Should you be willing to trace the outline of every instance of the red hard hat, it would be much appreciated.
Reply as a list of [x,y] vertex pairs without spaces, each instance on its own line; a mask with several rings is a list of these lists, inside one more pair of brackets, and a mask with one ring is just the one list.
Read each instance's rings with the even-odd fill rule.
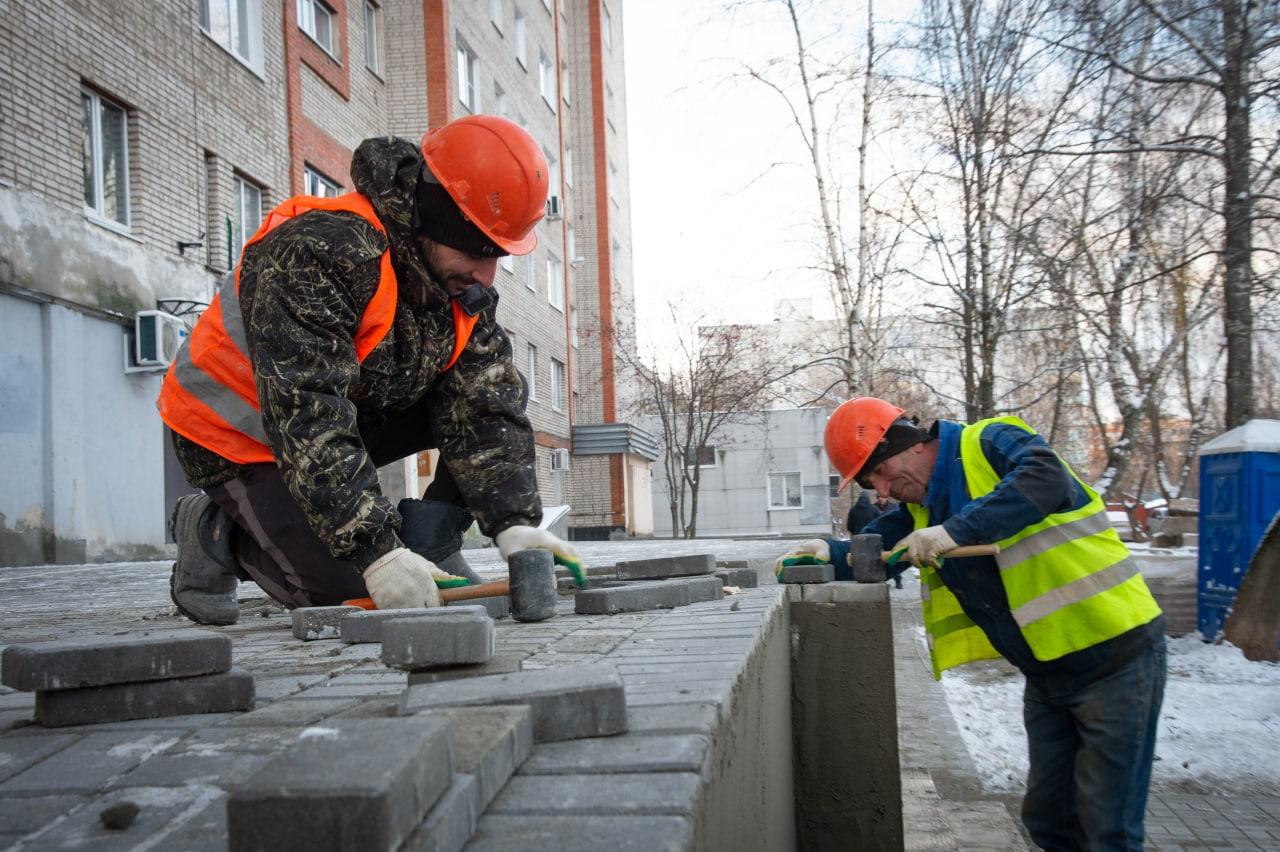
[[512,121],[494,115],[475,115],[460,118],[424,135],[420,148],[427,166],[469,221],[504,251],[517,255],[528,254],[538,245],[534,227],[545,214],[548,191],[548,165],[540,146],[526,131]]
[[838,491],[843,491],[855,478],[894,422],[904,415],[904,410],[878,398],[861,397],[843,402],[831,415],[826,425],[824,439],[827,455],[842,477]]

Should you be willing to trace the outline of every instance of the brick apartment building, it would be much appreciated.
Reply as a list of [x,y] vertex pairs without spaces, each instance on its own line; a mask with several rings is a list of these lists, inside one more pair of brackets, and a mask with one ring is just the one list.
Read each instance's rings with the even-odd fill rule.
[[[162,371],[135,368],[134,314],[156,308],[194,318],[269,208],[295,193],[333,195],[350,190],[349,160],[360,140],[385,133],[413,138],[465,113],[498,113],[519,122],[543,145],[551,169],[552,197],[533,255],[503,260],[499,270],[500,318],[513,340],[518,368],[528,377],[544,505],[571,504],[570,535],[588,537],[652,531],[647,436],[619,419],[621,408],[616,372],[619,320],[632,302],[621,0],[143,0],[6,4],[0,19],[0,471],[0,565],[151,557],[164,554],[166,510],[185,489],[154,406]],[[420,491],[431,461],[423,457],[381,471],[391,497]]]

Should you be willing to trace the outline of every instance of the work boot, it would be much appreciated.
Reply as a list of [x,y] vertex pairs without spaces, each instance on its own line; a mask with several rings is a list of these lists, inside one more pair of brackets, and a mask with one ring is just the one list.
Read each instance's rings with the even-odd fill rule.
[[228,625],[238,622],[239,609],[236,597],[237,579],[236,562],[231,550],[230,539],[233,523],[231,517],[217,506],[207,495],[201,493],[181,497],[175,506],[170,522],[170,531],[178,546],[178,560],[174,564],[170,580],[171,597],[180,613],[199,624]]
[[461,506],[441,501],[406,498],[399,501],[397,509],[402,519],[400,537],[407,547],[435,564],[438,568],[455,576],[464,577],[474,585],[483,582],[461,554],[463,532],[474,522],[471,513]]

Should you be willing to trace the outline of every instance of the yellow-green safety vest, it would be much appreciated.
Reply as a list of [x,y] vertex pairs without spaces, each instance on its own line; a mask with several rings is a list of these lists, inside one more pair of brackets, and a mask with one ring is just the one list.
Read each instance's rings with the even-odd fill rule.
[[[1147,587],[1132,556],[1108,522],[1104,501],[1058,458],[1091,499],[1078,509],[1052,514],[998,543],[1001,552],[995,557],[1013,617],[1037,660],[1049,661],[1112,639],[1159,616],[1161,611]],[[927,566],[921,568],[922,611],[935,675],[940,680],[943,670],[973,661],[1000,656],[979,627],[963,611],[955,595],[944,585],[937,571]],[[1000,479],[981,450],[980,437],[985,428],[997,423],[1015,426],[1035,435],[1035,431],[1018,417],[997,417],[964,426],[960,439],[960,456],[969,495],[975,500],[993,491]],[[921,505],[905,504],[918,529],[930,525],[929,511]]]

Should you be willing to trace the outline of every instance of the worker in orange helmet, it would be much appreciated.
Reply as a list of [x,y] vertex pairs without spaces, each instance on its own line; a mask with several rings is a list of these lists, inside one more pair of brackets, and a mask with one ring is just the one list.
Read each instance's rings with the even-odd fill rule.
[[[1165,620],[1128,551],[1109,524],[1103,502],[1028,424],[1016,417],[994,417],[966,425],[942,419],[923,429],[899,407],[873,397],[842,402],[828,421],[824,439],[828,456],[842,477],[841,488],[855,482],[901,504],[868,524],[862,533],[881,535],[884,545],[919,566],[925,631],[936,678],[947,668],[1002,655],[1025,674],[1024,718],[1029,742],[1030,771],[1021,815],[1032,839],[1045,849],[1142,850],[1144,815],[1166,673]],[[828,561],[846,578],[850,542],[815,538],[782,559]],[[946,557],[959,545],[998,544],[996,556]]]
[[[501,256],[532,252],[548,192],[548,167],[540,147],[522,128],[503,118],[479,115],[456,120],[425,135],[420,144],[392,137],[367,139],[355,151],[350,170],[355,191],[335,198],[297,196],[276,207],[245,246],[241,261],[196,325],[164,379],[158,405],[189,483],[204,492],[179,499],[170,523],[179,551],[171,578],[171,594],[180,611],[199,623],[228,624],[237,621],[236,583],[249,578],[286,607],[331,605],[370,596],[379,609],[438,606],[437,582],[456,574],[476,579],[459,552],[462,531],[475,519],[505,555],[529,547],[549,549],[564,561],[577,561],[573,547],[537,527],[541,517],[531,425],[524,412],[524,384],[513,364],[511,342],[496,319],[495,268]],[[376,467],[429,448],[439,448],[441,465],[423,500],[407,499],[394,506],[379,488]]]

